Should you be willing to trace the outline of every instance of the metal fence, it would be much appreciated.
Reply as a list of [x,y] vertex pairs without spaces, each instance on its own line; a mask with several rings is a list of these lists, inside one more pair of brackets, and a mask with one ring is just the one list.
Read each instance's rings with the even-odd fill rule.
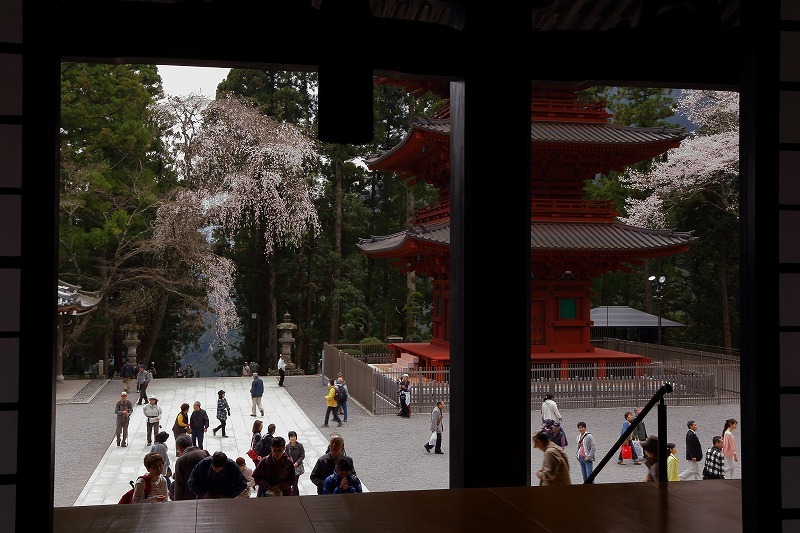
[[[552,393],[558,397],[559,408],[573,408],[615,407],[645,404],[666,381],[672,385],[673,391],[666,400],[670,405],[692,405],[734,403],[740,402],[740,366],[737,358],[715,357],[692,358],[684,353],[680,359],[665,359],[646,364],[634,363],[612,364],[571,364],[567,369],[557,365],[531,365],[531,409],[539,410],[545,393]],[[405,369],[392,367],[392,355],[372,344],[366,350],[360,345],[332,345],[325,343],[323,353],[323,379],[335,379],[340,371],[346,378],[350,396],[374,414],[394,414],[399,410],[399,381],[403,373],[408,373],[412,384],[411,411],[430,412],[440,399],[450,406],[450,368],[420,368]]]

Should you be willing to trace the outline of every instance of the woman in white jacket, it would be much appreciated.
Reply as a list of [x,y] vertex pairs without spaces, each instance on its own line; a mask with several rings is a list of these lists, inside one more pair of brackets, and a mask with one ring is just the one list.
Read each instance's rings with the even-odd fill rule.
[[562,417],[559,411],[555,401],[553,400],[554,396],[552,393],[547,393],[542,404],[542,423],[545,423],[546,420],[556,421],[560,423],[562,422]]

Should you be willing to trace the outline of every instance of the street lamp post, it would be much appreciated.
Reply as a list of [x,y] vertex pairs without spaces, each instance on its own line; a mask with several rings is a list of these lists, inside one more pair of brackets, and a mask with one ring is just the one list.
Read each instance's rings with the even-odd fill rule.
[[260,338],[260,315],[257,313],[252,313],[251,317],[257,321],[257,343],[256,356],[255,361],[260,365],[260,343],[261,345]]
[[655,297],[658,301],[658,328],[657,332],[658,338],[658,345],[662,346],[662,311],[663,289],[666,279],[662,274],[657,280],[655,275],[651,275],[648,279],[651,283],[655,282],[655,290],[656,292]]

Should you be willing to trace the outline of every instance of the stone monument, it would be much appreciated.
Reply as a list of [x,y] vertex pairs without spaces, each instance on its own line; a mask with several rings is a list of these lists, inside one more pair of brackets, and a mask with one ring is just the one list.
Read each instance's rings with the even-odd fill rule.
[[279,333],[278,341],[280,345],[280,355],[283,355],[286,365],[286,374],[293,374],[302,373],[301,369],[297,369],[291,358],[291,348],[295,341],[294,337],[292,335],[292,331],[297,329],[297,325],[291,322],[291,317],[287,311],[283,317],[283,322],[277,325]]
[[127,358],[133,365],[137,365],[137,348],[141,341],[138,336],[139,334],[140,326],[134,323],[128,323],[122,325],[120,329],[124,332],[123,344],[127,347]]

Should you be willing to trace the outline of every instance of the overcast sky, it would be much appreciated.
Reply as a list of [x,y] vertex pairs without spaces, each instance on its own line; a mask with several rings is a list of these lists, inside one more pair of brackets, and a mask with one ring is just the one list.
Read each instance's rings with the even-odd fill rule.
[[213,99],[216,94],[216,87],[227,75],[231,68],[194,67],[180,66],[158,65],[158,71],[162,78],[163,88],[166,95],[179,96],[185,96],[193,92],[199,93],[208,98]]

